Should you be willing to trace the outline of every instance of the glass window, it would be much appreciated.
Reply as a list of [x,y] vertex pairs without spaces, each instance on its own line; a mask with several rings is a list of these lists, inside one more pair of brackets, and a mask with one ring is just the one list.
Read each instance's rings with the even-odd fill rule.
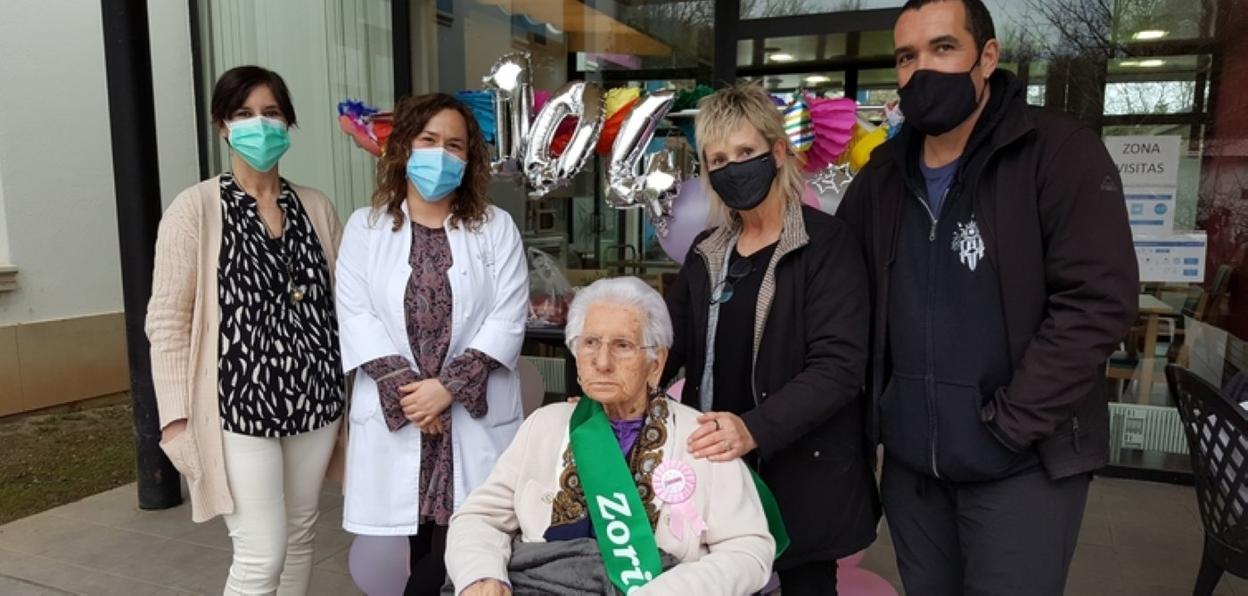
[[805,63],[844,57],[847,53],[847,36],[843,34],[828,34],[759,39],[748,39],[739,41],[738,66],[783,65],[789,63]]
[[[200,24],[202,88],[206,90],[200,112],[207,121],[211,91],[217,78],[229,68],[253,63],[279,72],[288,86],[299,124],[291,133],[292,145],[280,163],[283,177],[325,191],[344,217],[357,206],[369,204],[374,185],[375,159],[357,148],[338,128],[336,105],[346,98],[361,98],[388,108],[393,98],[393,63],[390,6],[388,0],[267,0],[263,2],[241,2],[237,0],[202,0],[198,3]],[[210,175],[229,168],[228,145],[214,130],[207,143]]]
[[1104,114],[1111,115],[1189,113],[1195,109],[1197,75],[1202,73],[1198,66],[1198,56],[1151,56],[1144,58],[1119,59],[1110,62],[1105,90]]
[[794,16],[814,14],[844,12],[857,10],[900,7],[904,3],[896,0],[741,0],[740,7],[740,15],[742,19]]

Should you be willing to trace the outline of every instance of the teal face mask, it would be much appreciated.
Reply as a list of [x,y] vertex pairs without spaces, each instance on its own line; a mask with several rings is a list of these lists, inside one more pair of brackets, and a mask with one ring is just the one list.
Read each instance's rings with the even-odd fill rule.
[[282,121],[262,116],[257,116],[225,123],[229,131],[228,140],[231,149],[258,172],[267,172],[273,168],[290,146],[290,142],[286,124]]
[[461,185],[466,165],[464,161],[439,147],[413,149],[406,166],[406,172],[409,179],[418,190],[422,198],[429,202],[437,202]]

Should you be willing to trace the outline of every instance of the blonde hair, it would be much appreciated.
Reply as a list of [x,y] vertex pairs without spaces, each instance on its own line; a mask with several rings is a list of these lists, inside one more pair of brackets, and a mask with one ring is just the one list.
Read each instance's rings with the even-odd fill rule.
[[785,130],[783,116],[766,91],[757,83],[744,82],[718,91],[699,102],[695,124],[702,181],[705,187],[710,209],[709,223],[714,226],[735,224],[737,215],[724,204],[709,183],[709,168],[704,147],[710,144],[726,142],[729,135],[747,124],[757,130],[768,143],[768,151],[772,152],[777,141],[783,141],[787,157],[783,165],[778,165],[777,178],[786,203],[800,205],[805,188],[805,182],[801,174],[799,159]]

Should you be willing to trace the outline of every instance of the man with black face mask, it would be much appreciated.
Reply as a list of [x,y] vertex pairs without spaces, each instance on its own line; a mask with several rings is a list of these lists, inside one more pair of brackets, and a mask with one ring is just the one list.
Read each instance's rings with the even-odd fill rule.
[[894,31],[901,104],[906,120],[899,135],[876,151],[851,186],[837,215],[858,232],[868,261],[873,297],[871,361],[867,387],[875,404],[872,428],[885,447],[881,494],[906,592],[926,595],[989,594],[1061,594],[1078,535],[1092,472],[1107,463],[1109,434],[1103,363],[1136,318],[1137,271],[1119,175],[1097,132],[1069,118],[1025,104],[1025,87],[1010,73],[996,70],[1000,53],[991,18],[981,0],[911,0],[903,7]]

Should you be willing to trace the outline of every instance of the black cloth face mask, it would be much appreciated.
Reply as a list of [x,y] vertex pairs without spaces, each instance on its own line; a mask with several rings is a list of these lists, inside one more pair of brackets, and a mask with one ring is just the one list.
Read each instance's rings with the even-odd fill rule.
[[737,211],[747,211],[759,205],[766,197],[770,191],[772,183],[777,173],[777,166],[772,152],[769,151],[761,155],[743,161],[730,163],[717,170],[710,172],[709,177],[711,186],[727,207]]
[[979,63],[978,59],[968,72],[952,73],[924,69],[916,71],[906,85],[899,90],[901,110],[907,122],[920,132],[929,136],[939,136],[952,130],[967,120],[979,105],[980,97],[976,92],[972,75]]

